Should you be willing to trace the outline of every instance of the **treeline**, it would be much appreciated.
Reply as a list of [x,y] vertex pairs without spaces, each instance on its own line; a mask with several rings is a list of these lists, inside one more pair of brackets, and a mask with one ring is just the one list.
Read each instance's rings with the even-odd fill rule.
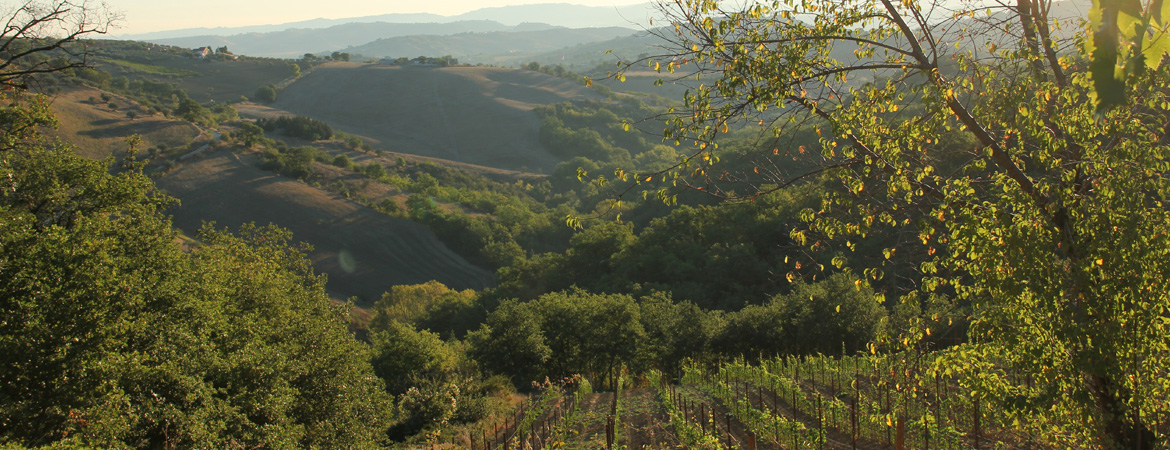
[[255,123],[267,132],[279,132],[286,135],[312,141],[319,140],[326,140],[332,138],[334,133],[331,127],[323,121],[303,116],[280,116],[273,118],[268,118],[260,119]]
[[0,169],[5,174],[0,210],[0,339],[0,441],[6,446],[74,448],[262,447],[375,448],[394,419],[388,408],[392,400],[371,367],[369,349],[346,331],[345,309],[334,307],[324,289],[324,278],[313,274],[309,262],[291,244],[289,233],[272,228],[246,227],[236,235],[208,226],[186,252],[176,242],[179,238],[163,211],[171,200],[157,191],[131,154],[114,166],[78,157],[70,146],[42,137],[37,130],[53,123],[46,101],[5,93],[0,111],[0,135],[14,146],[1,150]]
[[458,59],[448,55],[440,57],[433,57],[421,56],[411,59],[412,58],[401,57],[394,59],[384,59],[380,61],[383,64],[402,66],[416,65],[435,66],[444,67],[457,66],[460,64]]
[[[511,299],[493,306],[485,304],[488,298],[470,291],[454,292],[435,282],[413,286],[397,286],[374,305],[370,332],[376,348],[395,348],[402,352],[440,355],[461,349],[484,370],[484,376],[503,375],[525,390],[530,381],[581,374],[607,387],[622,368],[636,374],[652,369],[676,374],[685,362],[712,362],[739,359],[756,360],[780,355],[849,354],[865,348],[866,344],[889,332],[891,323],[900,323],[910,318],[907,310],[891,314],[875,300],[876,292],[850,274],[840,273],[812,283],[797,283],[790,293],[770,297],[761,304],[730,312],[706,309],[688,301],[676,301],[667,293],[657,292],[643,296],[595,293],[576,288],[549,293],[527,301]],[[420,360],[412,367],[404,365],[398,375],[403,383],[422,380],[434,364]],[[430,347],[393,340],[416,341],[419,334],[426,336]],[[398,330],[387,336],[386,330]]]

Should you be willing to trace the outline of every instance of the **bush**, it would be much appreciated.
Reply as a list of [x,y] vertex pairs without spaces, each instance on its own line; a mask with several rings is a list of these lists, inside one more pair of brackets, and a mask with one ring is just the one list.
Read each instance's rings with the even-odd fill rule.
[[401,207],[395,199],[391,198],[384,198],[378,205],[378,209],[384,213],[391,215],[399,215],[402,211]]
[[274,103],[277,99],[277,91],[274,85],[270,84],[258,89],[255,95],[255,100],[261,103]]
[[338,155],[332,160],[332,165],[343,168],[350,169],[355,165],[347,155]]
[[301,116],[281,116],[274,119],[261,119],[256,123],[266,131],[271,132],[278,130],[287,135],[308,140],[322,140],[329,139],[334,135],[333,131],[329,125],[319,120]]

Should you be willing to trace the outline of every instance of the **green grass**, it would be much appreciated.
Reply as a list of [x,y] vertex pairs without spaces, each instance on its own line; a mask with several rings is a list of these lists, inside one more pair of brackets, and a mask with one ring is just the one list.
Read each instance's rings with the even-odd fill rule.
[[115,59],[106,59],[104,62],[120,67],[125,70],[135,73],[160,76],[170,76],[185,77],[200,76],[201,74],[194,71],[163,66],[150,64],[146,64],[123,60]]

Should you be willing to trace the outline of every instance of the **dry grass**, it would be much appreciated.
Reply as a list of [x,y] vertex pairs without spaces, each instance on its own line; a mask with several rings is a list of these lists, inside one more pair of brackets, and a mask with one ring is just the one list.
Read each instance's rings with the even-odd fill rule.
[[573,100],[604,99],[593,91],[573,82],[532,71],[479,67],[430,68],[394,67],[352,63],[331,63],[319,67],[281,91],[272,109],[241,107],[241,114],[253,117],[285,111],[322,120],[339,130],[367,138],[378,147],[386,150],[503,169],[548,172],[560,161],[539,144],[539,120],[532,110],[535,106]]
[[242,155],[221,151],[188,161],[156,181],[160,187],[181,201],[181,206],[172,211],[175,226],[191,234],[205,221],[214,221],[220,227],[235,228],[244,223],[277,224],[292,231],[295,239],[311,244],[315,249],[309,256],[316,270],[329,275],[327,288],[335,298],[342,299],[357,296],[359,304],[369,305],[393,285],[422,283],[435,279],[454,289],[481,289],[495,283],[491,273],[468,262],[448,249],[423,225],[404,219],[389,217],[357,203],[300,182],[277,176],[254,167],[255,155]]
[[[238,61],[218,61],[202,60],[159,52],[135,51],[123,56],[132,64],[139,64],[164,67],[178,73],[196,73],[200,76],[149,76],[156,79],[175,83],[180,88],[187,92],[190,97],[202,103],[211,101],[222,102],[237,101],[241,96],[252,97],[259,87],[269,84],[277,84],[291,75],[288,62],[283,60],[246,58]],[[133,79],[142,76],[132,74],[134,68],[115,62],[103,62],[99,60],[96,66],[115,75],[126,74]]]
[[[112,102],[119,106],[115,111],[99,99],[103,91],[85,87],[66,86],[52,98],[52,108],[59,122],[58,130],[49,130],[50,134],[60,137],[76,146],[79,154],[89,158],[100,159],[126,150],[126,137],[137,133],[143,138],[142,149],[164,144],[170,147],[185,145],[199,137],[200,131],[188,122],[167,119],[160,115],[148,115],[146,111],[127,99],[116,95],[112,96]],[[132,120],[125,114],[132,109],[139,116]],[[92,96],[97,102],[88,101]]]

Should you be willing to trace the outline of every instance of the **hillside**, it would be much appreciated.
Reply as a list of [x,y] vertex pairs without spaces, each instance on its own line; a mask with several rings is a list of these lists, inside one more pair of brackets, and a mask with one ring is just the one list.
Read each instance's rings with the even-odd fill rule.
[[[126,137],[135,134],[142,136],[141,150],[160,145],[172,147],[185,145],[203,134],[198,128],[187,122],[168,119],[159,114],[150,114],[124,98],[114,95],[108,103],[100,101],[104,91],[80,86],[66,86],[51,99],[52,108],[58,120],[58,127],[50,133],[64,138],[75,146],[79,154],[88,158],[101,159],[127,149]],[[133,119],[126,115],[130,110],[139,115]],[[116,107],[111,109],[110,103]]]
[[501,60],[517,60],[536,54],[554,52],[559,49],[629,36],[634,33],[633,29],[618,27],[572,29],[564,28],[503,32],[464,33],[453,35],[416,35],[387,38],[348,48],[343,51],[357,55],[380,57],[412,57],[423,55],[435,57],[449,55],[462,59],[469,63],[495,63]]
[[548,152],[538,141],[540,122],[532,110],[535,106],[580,99],[603,100],[596,92],[567,80],[532,71],[482,67],[394,67],[348,63],[330,63],[317,68],[280,92],[275,108],[325,121],[337,129],[367,138],[384,150],[452,160],[466,163],[513,170],[550,171],[560,160]]
[[196,36],[229,36],[256,33],[270,33],[293,29],[319,29],[354,23],[439,24],[473,21],[493,21],[510,26],[526,23],[541,23],[570,28],[591,27],[611,27],[615,26],[637,28],[639,23],[644,22],[653,10],[652,3],[646,3],[614,7],[576,5],[564,3],[550,4],[533,4],[483,8],[458,15],[448,16],[425,13],[396,13],[333,19],[319,18],[288,23],[231,27],[205,27],[122,35],[116,37],[123,39],[151,41]]
[[201,102],[227,102],[238,101],[241,96],[252,96],[260,86],[277,83],[291,76],[289,61],[261,58],[241,58],[237,60],[200,60],[190,56],[189,48],[176,48],[150,45],[145,43],[118,41],[95,41],[91,44],[95,56],[94,68],[109,73],[111,78],[125,77],[131,80],[143,79],[172,84],[185,91],[191,98]]
[[[417,35],[432,35],[441,36],[462,33],[480,33],[517,30],[517,27],[506,26],[494,21],[482,20],[472,20],[447,23],[351,23],[336,25],[326,28],[295,28],[263,33],[248,33],[225,36],[206,35],[148,40],[153,43],[193,48],[204,46],[220,47],[227,46],[235,53],[252,56],[295,58],[308,53],[328,52],[391,37]],[[546,29],[552,26],[542,25]]]
[[335,298],[345,299],[355,295],[363,305],[375,300],[393,285],[421,283],[435,279],[456,289],[481,289],[494,283],[490,272],[472,265],[446,248],[425,226],[405,219],[389,217],[346,199],[254,167],[253,156],[239,156],[231,153],[219,152],[184,164],[157,180],[157,185],[180,200],[181,205],[172,211],[174,224],[188,234],[193,234],[203,222],[214,221],[218,227],[235,228],[250,221],[260,224],[274,223],[292,231],[295,240],[311,243],[316,248],[308,255],[316,270],[329,276],[327,288]]

